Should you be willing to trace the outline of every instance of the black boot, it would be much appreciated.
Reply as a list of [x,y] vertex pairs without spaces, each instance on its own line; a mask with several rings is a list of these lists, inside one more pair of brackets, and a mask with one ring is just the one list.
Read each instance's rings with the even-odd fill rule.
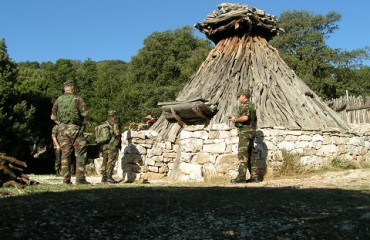
[[56,170],[55,177],[61,177],[61,175],[60,170]]
[[119,183],[111,177],[108,177],[106,180],[107,182],[115,184],[115,183]]
[[105,176],[103,176],[101,180],[102,184],[103,183],[107,182],[107,177]]
[[89,184],[91,183],[85,180],[87,179],[78,179],[77,181],[76,179],[76,184]]
[[245,179],[235,178],[237,179],[233,179],[229,182],[232,183],[246,183],[246,180]]

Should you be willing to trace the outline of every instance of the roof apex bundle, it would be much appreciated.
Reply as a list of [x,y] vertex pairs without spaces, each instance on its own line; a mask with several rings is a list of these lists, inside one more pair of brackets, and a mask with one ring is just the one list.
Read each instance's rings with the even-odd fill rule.
[[226,37],[247,35],[257,35],[262,36],[268,40],[272,39],[272,38],[285,30],[277,26],[278,19],[274,16],[264,12],[266,11],[245,5],[230,3],[222,3],[218,5],[219,11],[214,11],[210,14],[207,17],[202,23],[197,23],[193,26],[205,34],[208,39],[212,40],[215,44]]

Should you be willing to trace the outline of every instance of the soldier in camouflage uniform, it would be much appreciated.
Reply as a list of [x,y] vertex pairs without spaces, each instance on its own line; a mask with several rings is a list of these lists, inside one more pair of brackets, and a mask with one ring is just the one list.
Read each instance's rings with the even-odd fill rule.
[[59,97],[55,102],[52,108],[51,118],[59,127],[58,138],[61,148],[62,153],[61,166],[61,172],[63,179],[63,183],[68,184],[72,184],[71,179],[71,172],[70,167],[71,159],[71,155],[74,149],[76,160],[76,184],[90,184],[86,181],[84,164],[85,164],[87,149],[87,142],[83,134],[83,125],[88,115],[88,111],[85,103],[82,98],[75,94],[76,88],[73,81],[68,81],[64,83],[64,94]]
[[118,158],[121,138],[121,134],[118,123],[118,116],[116,111],[108,111],[108,117],[107,122],[109,126],[111,139],[108,143],[105,144],[101,147],[103,160],[101,168],[101,173],[102,177],[101,182],[104,183],[106,182],[111,183],[117,183],[117,181],[112,178],[112,176],[115,164]]
[[[234,122],[239,131],[239,136],[238,155],[239,163],[238,176],[230,182],[234,183],[241,183],[250,182],[254,180],[254,173],[252,170],[252,165],[251,161],[253,146],[253,142],[255,137],[257,121],[256,112],[254,104],[250,102],[250,92],[248,91],[238,93],[238,99],[240,103],[238,117],[231,117],[230,120]],[[246,177],[247,171],[249,171],[251,178],[247,180]]]

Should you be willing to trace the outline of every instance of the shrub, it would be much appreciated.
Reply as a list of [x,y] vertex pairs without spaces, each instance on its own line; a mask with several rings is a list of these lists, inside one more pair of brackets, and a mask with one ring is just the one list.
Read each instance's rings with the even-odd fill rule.
[[281,167],[278,172],[281,175],[291,175],[295,174],[300,173],[303,171],[303,167],[301,166],[300,159],[300,155],[298,154],[289,153],[288,151],[284,150],[282,150],[282,163]]
[[338,158],[334,158],[331,162],[331,167],[335,169],[354,169],[358,168],[354,162],[346,161]]

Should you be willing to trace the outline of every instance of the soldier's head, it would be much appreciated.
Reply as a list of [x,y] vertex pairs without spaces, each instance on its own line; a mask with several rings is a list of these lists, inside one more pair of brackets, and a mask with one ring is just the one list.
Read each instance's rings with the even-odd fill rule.
[[64,92],[69,93],[71,93],[75,92],[76,88],[75,84],[73,80],[66,80],[68,81],[64,82]]
[[249,90],[245,90],[247,91],[240,91],[237,96],[237,99],[242,103],[248,102],[250,99],[250,97],[251,95]]
[[109,110],[108,113],[108,117],[111,119],[116,119],[118,116],[117,112],[114,110]]

